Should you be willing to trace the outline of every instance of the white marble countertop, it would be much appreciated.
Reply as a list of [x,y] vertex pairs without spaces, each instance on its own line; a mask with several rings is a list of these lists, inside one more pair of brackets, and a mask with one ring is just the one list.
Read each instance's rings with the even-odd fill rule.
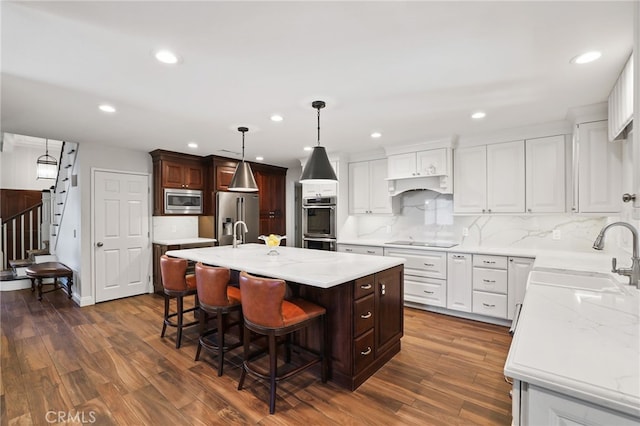
[[[504,372],[507,376],[621,412],[640,417],[640,290],[625,283],[629,280],[610,273],[610,254],[540,253],[536,259],[527,290],[516,332],[505,365]],[[554,272],[545,276],[556,276],[557,283],[535,283],[535,271]],[[580,288],[591,276],[603,281],[603,286],[597,288],[591,284]]]
[[394,257],[374,256],[297,248],[293,247],[278,247],[279,255],[267,255],[269,250],[266,245],[258,244],[244,244],[235,249],[230,246],[224,246],[168,251],[167,255],[196,261],[211,265],[222,266],[255,274],[282,279],[290,281],[322,288],[329,288],[357,278],[378,272],[404,263],[403,259]]
[[167,239],[154,240],[152,244],[169,245],[184,245],[191,244],[210,243],[214,244],[218,240],[211,238],[205,238],[195,237],[193,238]]

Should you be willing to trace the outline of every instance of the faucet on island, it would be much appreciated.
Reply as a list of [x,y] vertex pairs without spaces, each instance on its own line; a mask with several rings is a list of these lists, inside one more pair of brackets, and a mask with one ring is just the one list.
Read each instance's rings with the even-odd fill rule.
[[247,233],[248,231],[246,224],[244,221],[237,221],[234,223],[233,230],[233,248],[237,248],[238,246],[237,233],[237,229],[239,224],[242,224],[244,228],[244,233]]
[[620,226],[625,227],[631,231],[633,238],[633,245],[632,264],[630,268],[617,268],[617,259],[612,257],[612,272],[629,277],[629,284],[635,286],[640,289],[640,268],[639,245],[639,237],[638,232],[635,227],[625,222],[614,222],[607,225],[601,230],[593,244],[593,248],[597,250],[602,250],[604,247],[604,239],[606,231],[610,228],[616,226]]

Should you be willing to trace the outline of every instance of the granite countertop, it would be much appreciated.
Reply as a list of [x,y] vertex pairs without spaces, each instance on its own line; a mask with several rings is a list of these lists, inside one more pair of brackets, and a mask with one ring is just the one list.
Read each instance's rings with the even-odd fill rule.
[[218,240],[211,238],[206,238],[194,237],[192,238],[168,239],[163,239],[153,240],[153,244],[168,245],[184,245],[191,244],[210,243],[214,244]]
[[236,270],[242,270],[254,274],[277,278],[322,288],[329,288],[357,278],[375,273],[404,263],[404,259],[393,257],[374,256],[288,247],[278,247],[279,255],[268,255],[269,249],[263,244],[244,244],[235,249],[230,246],[224,246],[167,251],[166,255],[183,258],[207,264],[227,267]]
[[639,318],[640,290],[627,284],[629,279],[610,273],[610,256],[595,254],[556,253],[552,255],[541,253],[536,259],[529,281],[517,329],[505,364],[504,375],[640,418],[640,322]]

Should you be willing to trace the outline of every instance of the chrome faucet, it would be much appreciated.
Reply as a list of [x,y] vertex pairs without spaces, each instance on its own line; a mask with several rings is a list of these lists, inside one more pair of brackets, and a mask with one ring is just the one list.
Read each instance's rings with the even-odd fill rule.
[[604,239],[606,231],[610,228],[616,226],[621,226],[625,227],[631,231],[633,238],[633,245],[632,264],[630,268],[617,268],[617,259],[612,257],[612,272],[629,277],[629,284],[635,286],[640,289],[640,268],[639,245],[639,237],[638,232],[635,227],[625,222],[614,222],[607,225],[601,230],[593,244],[593,248],[597,250],[602,250],[604,247]]
[[245,222],[241,221],[237,221],[234,223],[233,232],[233,248],[237,248],[238,244],[237,233],[237,229],[239,224],[242,224],[244,228],[244,232],[247,233],[248,231],[247,227]]

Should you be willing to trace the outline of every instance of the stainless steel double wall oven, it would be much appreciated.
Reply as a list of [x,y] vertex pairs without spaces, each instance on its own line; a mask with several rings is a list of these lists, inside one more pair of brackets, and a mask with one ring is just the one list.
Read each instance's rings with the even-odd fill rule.
[[302,211],[303,247],[313,249],[336,251],[336,197],[320,197],[318,198],[308,198],[303,200]]

